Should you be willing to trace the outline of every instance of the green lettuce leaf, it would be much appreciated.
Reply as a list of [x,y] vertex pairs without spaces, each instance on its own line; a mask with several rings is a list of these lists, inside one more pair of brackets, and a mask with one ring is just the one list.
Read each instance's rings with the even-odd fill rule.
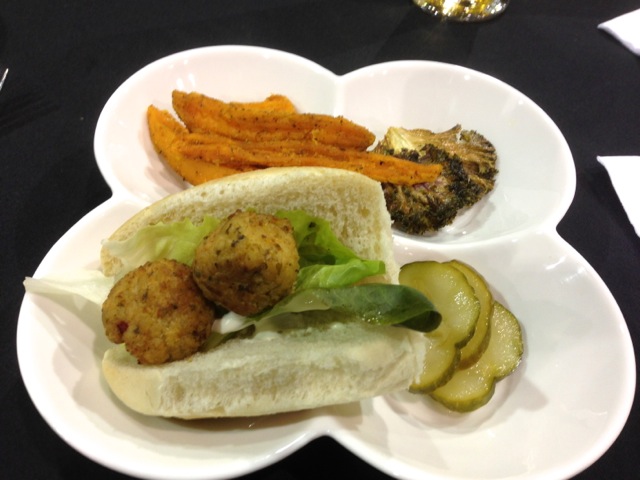
[[373,275],[383,274],[385,270],[384,262],[377,260],[362,260],[351,249],[346,246],[336,237],[327,221],[310,215],[302,211],[279,211],[276,215],[281,218],[286,218],[291,222],[300,258],[300,269],[295,288],[297,290],[313,288],[335,288],[353,284]]
[[201,224],[195,225],[188,219],[170,224],[160,223],[142,228],[135,235],[124,241],[116,241],[104,240],[103,245],[113,255],[121,259],[125,267],[125,271],[129,271],[147,262],[162,258],[172,259],[190,265],[193,261],[196,247],[210,232],[216,228],[220,221],[211,217],[206,217]]
[[256,321],[269,319],[280,315],[313,311],[327,311],[331,310],[331,314],[340,313],[334,318],[355,318],[370,324],[383,326],[388,325],[395,325],[402,326],[423,332],[428,332],[436,328],[440,324],[441,316],[432,303],[426,296],[414,288],[402,285],[380,284],[362,284],[328,289],[314,288],[297,291],[281,301],[264,313],[251,317],[247,320]]
[[115,282],[114,278],[104,276],[102,272],[98,270],[80,270],[63,273],[51,274],[41,278],[26,277],[23,283],[26,291],[39,294],[55,296],[56,295],[76,295],[100,306],[107,297]]

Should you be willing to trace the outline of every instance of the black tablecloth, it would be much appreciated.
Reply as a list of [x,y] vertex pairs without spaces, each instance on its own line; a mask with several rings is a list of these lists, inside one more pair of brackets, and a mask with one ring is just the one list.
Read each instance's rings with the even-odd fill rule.
[[[33,272],[55,241],[80,218],[111,195],[96,166],[92,148],[94,128],[102,107],[113,91],[136,70],[167,54],[205,45],[241,44],[271,47],[306,57],[339,74],[379,62],[403,59],[427,59],[462,65],[492,75],[520,90],[545,110],[565,135],[574,156],[577,172],[577,189],[574,202],[559,227],[559,232],[588,260],[609,287],[620,306],[636,344],[640,336],[640,241],[627,217],[604,169],[596,162],[596,155],[640,155],[640,60],[609,35],[597,29],[599,23],[640,7],[638,0],[514,0],[503,16],[486,23],[465,25],[439,22],[423,13],[407,0],[332,0],[222,1],[112,0],[103,2],[12,0],[0,2],[0,65],[10,66],[9,76],[0,94],[1,242],[2,267],[1,306],[0,466],[2,478],[56,479],[61,478],[125,478],[84,458],[59,439],[38,414],[26,392],[19,373],[15,345],[17,319],[23,292],[22,279]],[[339,474],[369,478],[386,477],[331,440],[323,437],[286,459],[249,478],[324,478]],[[610,450],[578,479],[639,478],[637,456],[640,451],[640,407],[637,400],[625,429]],[[21,101],[29,104],[26,113],[7,115]]]

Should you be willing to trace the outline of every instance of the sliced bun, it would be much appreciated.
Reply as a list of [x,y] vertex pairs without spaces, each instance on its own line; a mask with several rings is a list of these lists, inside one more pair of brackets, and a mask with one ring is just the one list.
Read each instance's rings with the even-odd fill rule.
[[130,408],[142,414],[170,417],[188,418],[255,416],[307,409],[355,401],[400,390],[406,390],[422,366],[421,360],[426,344],[419,333],[396,327],[374,327],[359,323],[336,323],[325,328],[313,327],[289,330],[284,333],[261,333],[250,339],[233,339],[209,351],[198,353],[186,360],[155,366],[140,366],[122,345],[108,350],[103,359],[103,372],[113,392]]
[[[187,359],[156,366],[139,365],[121,344],[107,351],[103,360],[103,372],[112,391],[128,406],[138,412],[149,415],[185,418],[251,416],[306,409],[355,401],[408,388],[422,371],[426,345],[420,333],[397,327],[374,327],[358,322],[324,322],[320,324],[310,322],[296,328],[263,331],[251,338],[233,339],[215,348],[207,348]],[[222,218],[239,209],[251,209],[263,213],[273,213],[279,210],[301,209],[330,222],[337,236],[363,258],[384,260],[388,269],[384,281],[397,282],[398,267],[393,257],[391,225],[380,184],[362,175],[336,169],[295,167],[271,169],[237,175],[191,188],[155,203],[134,216],[112,235],[113,240],[124,240],[145,225],[190,219],[196,223],[207,215]],[[104,249],[102,253],[103,270],[108,275],[118,275],[123,265]]]
[[[280,210],[302,210],[329,221],[337,237],[363,258],[383,260],[387,267],[387,281],[397,281],[398,268],[393,257],[392,246],[391,223],[380,184],[363,175],[339,169],[312,167],[293,167],[289,168],[272,168],[235,175],[206,183],[167,197],[151,205],[134,216],[113,233],[109,240],[126,240],[142,227],[162,222],[169,223],[189,218],[195,223],[199,223],[207,215],[223,219],[238,209],[253,209],[261,213],[274,213]],[[122,272],[122,263],[103,248],[101,254],[101,261],[104,274],[108,276],[119,276]]]

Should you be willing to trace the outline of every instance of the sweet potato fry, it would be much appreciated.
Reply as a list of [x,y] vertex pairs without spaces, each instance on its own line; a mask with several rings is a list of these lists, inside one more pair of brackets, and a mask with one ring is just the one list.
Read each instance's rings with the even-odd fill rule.
[[239,169],[250,167],[255,169],[273,167],[296,166],[321,166],[349,170],[361,173],[381,182],[387,182],[404,185],[433,182],[441,172],[441,165],[423,165],[389,156],[366,152],[354,151],[347,152],[335,157],[320,153],[289,150],[285,149],[280,151],[270,150],[257,150],[243,147],[237,143],[221,142],[204,144],[198,143],[181,142],[178,148],[181,154],[186,158],[208,162],[218,166],[224,166]]
[[160,110],[152,105],[147,108],[147,120],[151,139],[155,149],[159,154],[163,154],[165,150],[169,149],[173,142],[178,138],[189,133],[187,129],[173,117],[171,113],[165,110]]
[[171,168],[186,181],[194,185],[216,178],[227,176],[242,171],[235,168],[216,165],[212,163],[184,156],[177,147],[188,132],[185,127],[181,124],[167,110],[160,110],[150,105],[147,111],[147,118],[151,139],[155,149],[164,159]]
[[346,149],[327,144],[316,142],[312,140],[288,139],[257,141],[238,140],[214,133],[187,133],[182,138],[185,142],[193,145],[224,144],[253,151],[269,151],[280,152],[285,151],[299,153],[317,154],[340,158],[348,158],[349,153],[365,153],[361,151],[353,149]]
[[319,114],[299,114],[289,99],[281,95],[273,95],[262,101],[245,103],[225,102],[197,93],[187,93],[175,90],[172,95],[173,107],[184,125],[170,113],[150,106],[148,110],[148,122],[152,140],[157,151],[166,160],[170,167],[190,183],[195,184],[248,170],[287,166],[320,166],[345,169],[361,173],[377,181],[405,185],[433,182],[441,173],[441,165],[425,165],[366,150],[376,138],[367,129],[343,118]]
[[344,149],[325,144],[301,140],[291,140],[252,142],[238,141],[214,134],[186,134],[179,148],[185,157],[196,158],[221,165],[242,165],[262,168],[266,166],[317,165],[331,166],[358,171],[366,174],[379,181],[409,185],[433,181],[440,173],[442,167],[435,165],[422,165],[386,155],[350,149]]
[[172,97],[174,109],[189,131],[197,133],[215,133],[238,140],[251,141],[307,140],[334,145],[338,147],[365,150],[374,142],[375,136],[367,129],[344,118],[321,114],[301,113],[291,113],[247,108],[237,104],[231,104],[197,93],[187,93],[174,90]]
[[216,179],[250,170],[252,169],[239,170],[234,168],[216,165],[204,161],[200,161],[196,159],[184,159],[180,164],[178,174],[187,182],[193,185],[197,185],[210,180]]
[[286,113],[298,113],[296,108],[289,98],[283,95],[273,94],[266,98],[265,100],[256,102],[230,102],[230,105],[255,110],[270,111],[274,111]]

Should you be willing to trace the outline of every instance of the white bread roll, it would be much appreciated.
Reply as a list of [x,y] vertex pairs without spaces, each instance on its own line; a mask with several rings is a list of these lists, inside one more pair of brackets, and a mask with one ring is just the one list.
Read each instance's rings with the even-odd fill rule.
[[[251,338],[233,339],[215,348],[206,348],[187,359],[155,366],[141,365],[120,344],[107,351],[103,360],[103,372],[110,387],[117,397],[133,410],[148,415],[183,418],[251,416],[306,409],[355,401],[408,388],[422,371],[426,346],[421,333],[398,327],[375,327],[359,322],[327,322],[277,331],[264,330]],[[159,222],[179,221],[187,217],[196,222],[206,215],[222,218],[239,209],[253,209],[262,213],[272,213],[284,209],[300,209],[329,221],[338,237],[364,259],[383,259],[387,268],[386,281],[397,282],[398,269],[392,250],[391,224],[380,185],[364,176],[336,169],[295,167],[262,170],[211,182],[168,197],[152,205],[133,217],[114,233],[111,239],[126,239],[141,227]],[[102,250],[103,269],[107,275],[120,274],[121,263]]]
[[[253,209],[260,213],[274,213],[280,210],[302,210],[328,221],[337,237],[364,259],[384,260],[387,269],[386,280],[396,283],[399,269],[393,257],[391,223],[380,184],[363,175],[339,169],[312,167],[293,167],[289,168],[272,168],[235,175],[206,183],[166,197],[138,213],[111,235],[110,240],[125,240],[143,227],[161,222],[170,223],[189,218],[195,223],[199,223],[205,215],[224,219],[238,209]],[[102,248],[101,259],[103,271],[106,276],[120,276],[122,264],[106,250]]]
[[285,333],[264,332],[250,339],[233,339],[209,351],[197,353],[188,359],[155,366],[142,366],[120,345],[107,351],[103,360],[103,372],[113,392],[130,408],[140,413],[156,416],[189,418],[254,416],[314,408],[322,406],[346,403],[406,389],[422,368],[425,343],[421,334],[403,328],[370,326],[366,324],[351,322],[289,330]]

